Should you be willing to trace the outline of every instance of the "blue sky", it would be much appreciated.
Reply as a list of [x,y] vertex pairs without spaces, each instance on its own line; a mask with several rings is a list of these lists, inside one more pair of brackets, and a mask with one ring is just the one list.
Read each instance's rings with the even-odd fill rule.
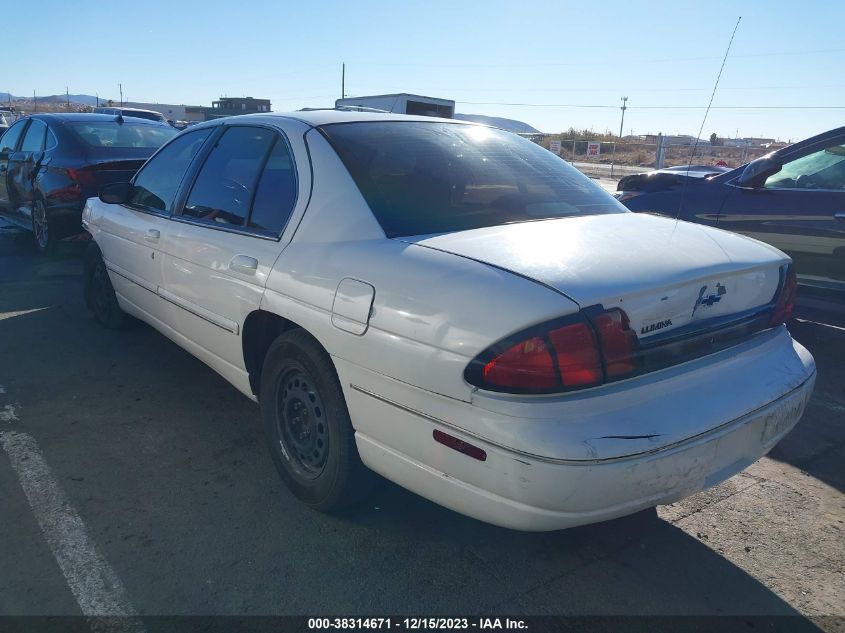
[[[270,97],[275,111],[331,105],[340,94],[341,62],[347,62],[347,95],[411,92],[457,100],[457,111],[521,119],[544,131],[559,131],[574,126],[619,132],[619,97],[629,96],[624,133],[697,133],[736,18],[742,17],[703,135],[773,136],[793,140],[845,124],[845,39],[845,2],[838,0],[723,2],[719,0],[648,2],[627,1],[415,2],[322,1],[313,3],[260,1],[236,3],[148,0],[135,4],[41,0],[37,19],[18,2],[5,11],[4,40],[16,53],[5,58],[0,90],[22,95],[73,92],[117,98],[120,81],[126,100],[207,105],[220,95]],[[771,106],[823,106],[836,109],[776,109]],[[722,109],[726,106],[751,106],[744,109]]]

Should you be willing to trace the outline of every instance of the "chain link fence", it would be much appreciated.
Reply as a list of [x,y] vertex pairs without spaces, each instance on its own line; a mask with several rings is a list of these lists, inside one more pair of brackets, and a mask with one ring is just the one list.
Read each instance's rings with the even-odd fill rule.
[[[556,143],[560,143],[559,155],[586,174],[595,177],[620,177],[661,167],[668,167],[689,164],[691,155],[693,165],[724,165],[728,167],[737,167],[773,151],[777,146],[766,147],[747,144],[726,145],[713,145],[708,142],[700,142],[696,148],[693,143],[673,143],[667,139],[663,143],[653,140],[624,139],[617,141],[607,141],[566,138],[553,135],[529,135],[529,139],[554,152]],[[657,158],[661,144],[663,150],[662,165]]]

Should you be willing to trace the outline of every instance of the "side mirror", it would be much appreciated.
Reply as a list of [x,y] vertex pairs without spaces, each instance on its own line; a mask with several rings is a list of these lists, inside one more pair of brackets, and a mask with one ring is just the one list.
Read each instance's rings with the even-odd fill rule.
[[119,182],[106,185],[99,191],[99,199],[103,202],[109,204],[125,204],[131,199],[133,191],[133,186],[131,183]]
[[767,178],[777,173],[782,169],[782,165],[775,159],[770,156],[764,156],[749,163],[745,168],[738,180],[738,185],[745,188],[757,188],[761,187]]

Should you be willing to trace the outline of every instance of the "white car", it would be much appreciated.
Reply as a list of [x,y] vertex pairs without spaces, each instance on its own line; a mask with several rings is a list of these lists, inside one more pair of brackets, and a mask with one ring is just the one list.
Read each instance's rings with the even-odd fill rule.
[[796,281],[788,257],[771,247],[740,235],[630,211],[555,155],[515,135],[482,125],[425,117],[333,111],[313,111],[220,119],[184,130],[150,159],[129,184],[111,184],[86,205],[83,220],[93,239],[86,261],[86,298],[101,324],[121,328],[129,314],[148,323],[217,371],[260,407],[271,453],[281,475],[295,496],[314,508],[331,511],[360,499],[377,473],[439,504],[490,523],[525,530],[552,530],[614,518],[682,498],[732,476],[765,454],[797,423],[816,380],[813,358],[783,326],[791,313]]

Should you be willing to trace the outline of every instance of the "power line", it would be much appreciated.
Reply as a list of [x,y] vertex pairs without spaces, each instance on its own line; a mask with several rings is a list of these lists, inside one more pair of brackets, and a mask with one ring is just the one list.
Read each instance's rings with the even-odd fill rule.
[[[483,105],[533,107],[568,108],[618,109],[619,106],[599,104],[570,104],[498,102],[455,101],[464,105]],[[742,106],[712,106],[711,109],[837,109],[845,109],[845,105],[840,106],[818,105],[764,105],[760,106],[754,105],[744,105]],[[691,106],[671,106],[657,105],[647,106],[628,106],[628,109],[647,110],[659,109],[668,110],[702,110],[706,107],[701,105]]]

